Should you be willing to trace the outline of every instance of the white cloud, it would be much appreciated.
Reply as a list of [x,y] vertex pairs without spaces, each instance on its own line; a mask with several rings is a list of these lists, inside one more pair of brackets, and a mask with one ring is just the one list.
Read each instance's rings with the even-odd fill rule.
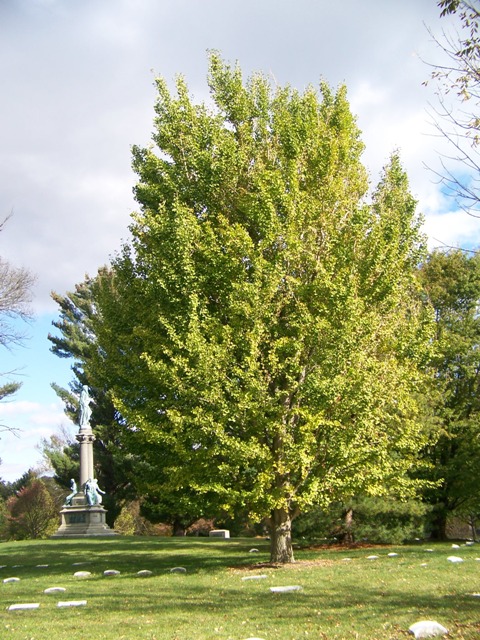
[[27,414],[31,414],[37,412],[41,409],[41,405],[39,403],[26,401],[13,401],[9,402],[0,403],[0,419],[10,416],[19,416]]
[[38,402],[20,401],[13,401],[6,403],[0,403],[0,423],[8,426],[9,430],[0,430],[0,478],[7,481],[14,481],[30,468],[37,468],[42,462],[38,445],[42,439],[47,439],[58,431],[61,424],[74,430],[74,427],[66,417],[61,403],[55,403],[43,404]]
[[431,213],[426,217],[425,222],[424,229],[429,238],[429,249],[445,246],[466,249],[472,249],[480,247],[480,219],[467,214],[466,212],[457,210],[440,213]]

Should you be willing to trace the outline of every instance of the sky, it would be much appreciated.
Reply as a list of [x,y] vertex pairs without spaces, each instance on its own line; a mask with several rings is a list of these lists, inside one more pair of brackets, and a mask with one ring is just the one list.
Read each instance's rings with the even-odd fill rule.
[[208,100],[207,71],[209,49],[218,50],[226,61],[240,64],[245,77],[259,70],[279,85],[289,84],[301,91],[324,80],[334,87],[344,83],[366,147],[363,159],[374,187],[391,153],[398,149],[424,219],[430,247],[443,244],[457,246],[480,244],[480,221],[456,210],[454,202],[443,195],[431,169],[439,169],[439,155],[447,152],[430,123],[435,87],[422,85],[442,54],[432,37],[453,28],[452,18],[442,19],[435,0],[199,0],[0,0],[0,81],[2,89],[0,112],[0,220],[11,215],[0,235],[0,256],[15,266],[27,268],[36,276],[32,304],[35,319],[24,328],[29,337],[21,347],[0,352],[1,380],[16,379],[24,384],[12,400],[0,404],[0,421],[15,431],[0,431],[0,478],[11,482],[41,462],[40,442],[63,428],[73,434],[78,429],[65,417],[61,403],[51,388],[52,381],[66,386],[71,378],[70,363],[51,354],[47,337],[59,312],[49,293],[53,290],[63,295],[109,260],[127,237],[130,215],[137,208],[131,192],[136,180],[131,168],[131,145],[149,146],[153,128],[154,78],[161,75],[173,86],[176,75],[183,74],[196,101]]

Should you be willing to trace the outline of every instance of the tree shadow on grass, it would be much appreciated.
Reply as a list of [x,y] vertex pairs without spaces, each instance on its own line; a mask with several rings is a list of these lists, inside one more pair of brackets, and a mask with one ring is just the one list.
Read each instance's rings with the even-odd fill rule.
[[[139,570],[147,569],[157,573],[163,573],[177,566],[182,566],[190,572],[223,570],[227,565],[240,566],[247,564],[252,559],[248,552],[252,545],[252,541],[248,539],[220,540],[216,539],[115,537],[102,539],[65,539],[42,541],[30,541],[7,546],[8,552],[4,554],[0,544],[0,565],[6,565],[6,569],[2,569],[0,575],[15,568],[19,576],[36,575],[43,565],[48,565],[49,574],[60,574],[73,570],[103,571],[107,569],[116,569],[123,572],[135,573]],[[267,554],[267,545],[263,543],[264,550]]]

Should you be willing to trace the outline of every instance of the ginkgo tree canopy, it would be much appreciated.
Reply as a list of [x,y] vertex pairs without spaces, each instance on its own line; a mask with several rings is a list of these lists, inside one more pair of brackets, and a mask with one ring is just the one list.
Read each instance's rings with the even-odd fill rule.
[[98,275],[95,289],[97,354],[90,362],[89,377],[108,387],[121,418],[120,425],[146,451],[161,450],[161,491],[170,494],[187,490],[227,511],[246,506],[254,518],[267,518],[272,531],[272,561],[291,561],[290,519],[312,505],[359,492],[409,491],[405,474],[425,440],[415,399],[429,345],[430,315],[419,296],[415,275],[423,250],[420,222],[398,155],[393,154],[374,193],[368,194],[368,175],[361,161],[363,144],[343,86],[335,91],[325,84],[299,92],[289,87],[275,87],[260,73],[245,81],[238,66],[230,67],[214,52],[210,57],[210,103],[195,104],[182,77],[177,79],[175,93],[159,78],[153,147],[133,149],[133,166],[139,177],[135,192],[140,209],[133,217],[130,241],[113,262],[111,272]]

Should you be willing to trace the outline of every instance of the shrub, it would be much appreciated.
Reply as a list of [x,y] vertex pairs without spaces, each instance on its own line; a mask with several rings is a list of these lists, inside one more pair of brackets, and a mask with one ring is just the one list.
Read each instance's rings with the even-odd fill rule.
[[135,535],[135,520],[133,515],[127,507],[123,507],[120,513],[116,519],[115,518],[114,527],[115,531],[124,535]]
[[141,514],[141,506],[139,501],[133,501],[124,504],[114,523],[114,529],[120,533],[125,535],[152,536],[156,535],[161,536],[171,535],[171,526],[160,524],[155,524],[151,522]]
[[57,508],[51,495],[42,480],[34,478],[30,483],[19,491],[7,501],[8,520],[7,531],[8,537],[15,539],[30,539],[45,538],[54,533],[59,525],[59,518]]
[[425,537],[428,506],[414,499],[402,501],[391,498],[369,498],[358,499],[353,505],[353,534],[356,541],[365,539],[371,542],[389,544],[400,544],[408,540]]
[[8,537],[8,513],[5,500],[0,497],[0,539],[4,539]]
[[[352,501],[347,505],[340,503],[332,504],[329,510],[325,511],[318,508],[300,516],[293,524],[293,532],[295,537],[304,538],[309,541],[317,541],[321,539],[342,541],[348,539],[355,542],[366,540],[373,543],[388,544],[399,544],[407,540],[425,537],[429,507],[418,501],[414,500],[401,501],[394,498],[362,497]],[[346,515],[351,514],[351,522],[347,522]]]

